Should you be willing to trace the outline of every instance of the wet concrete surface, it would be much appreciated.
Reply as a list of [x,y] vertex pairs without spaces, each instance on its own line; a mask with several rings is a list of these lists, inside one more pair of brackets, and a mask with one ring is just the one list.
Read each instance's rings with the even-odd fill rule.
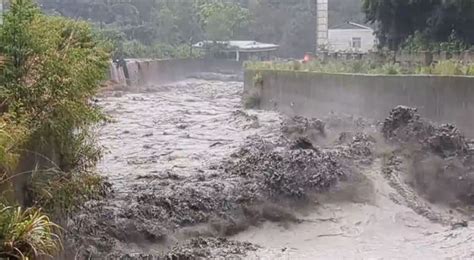
[[[376,124],[367,120],[348,117],[329,116],[320,120],[288,119],[276,112],[244,110],[241,105],[242,82],[206,80],[195,78],[167,85],[147,87],[138,92],[110,93],[99,99],[99,103],[114,120],[100,130],[100,143],[108,150],[99,166],[100,171],[113,186],[114,191],[108,199],[89,203],[73,221],[75,241],[80,257],[94,259],[147,259],[152,256],[165,256],[172,259],[472,259],[474,255],[473,241],[474,231],[470,226],[470,216],[443,205],[432,204],[414,190],[404,178],[408,167],[394,148],[383,143]],[[319,184],[306,185],[315,175],[319,181],[329,176],[332,181],[324,190]],[[266,169],[273,170],[262,177],[258,173]],[[274,188],[281,184],[285,192]],[[320,166],[304,167],[318,162]],[[332,179],[331,173],[337,174],[338,178]],[[301,172],[301,176],[291,175]]]

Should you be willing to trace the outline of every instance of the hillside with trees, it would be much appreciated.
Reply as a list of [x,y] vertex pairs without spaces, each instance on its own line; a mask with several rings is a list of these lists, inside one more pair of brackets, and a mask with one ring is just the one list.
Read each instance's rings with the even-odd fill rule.
[[[314,51],[315,33],[315,0],[188,0],[184,1],[170,0],[132,0],[119,2],[111,0],[40,0],[43,9],[52,14],[59,14],[77,19],[89,20],[108,37],[114,40],[121,55],[139,57],[181,57],[190,55],[189,49],[191,44],[205,39],[216,40],[254,40],[275,43],[281,46],[279,55],[283,57],[301,57],[306,51]],[[360,0],[330,0],[330,24],[335,25],[348,21],[364,22],[364,17],[361,11]]]

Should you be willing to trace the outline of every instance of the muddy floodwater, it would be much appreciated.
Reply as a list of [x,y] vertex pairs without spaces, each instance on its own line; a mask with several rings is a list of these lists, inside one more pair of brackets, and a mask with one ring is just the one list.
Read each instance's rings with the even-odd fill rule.
[[[297,132],[304,135],[311,126],[315,128],[317,138],[301,139],[287,134],[292,128],[285,125],[286,117],[275,112],[244,109],[241,104],[242,83],[235,81],[204,80],[195,78],[161,86],[150,86],[134,92],[112,92],[100,98],[99,103],[114,120],[100,129],[100,142],[107,151],[99,166],[100,171],[112,185],[113,193],[103,201],[90,202],[81,214],[74,219],[75,241],[81,256],[94,259],[147,259],[152,256],[167,256],[171,259],[438,259],[474,259],[474,235],[470,215],[450,204],[431,201],[417,192],[404,176],[410,167],[403,163],[402,154],[380,141],[379,124],[368,120],[330,115],[322,120],[325,130],[320,130],[319,121],[294,120],[305,125],[305,130]],[[260,169],[272,169],[264,178],[258,175]],[[280,171],[282,167],[295,172],[290,175]],[[299,180],[299,172],[310,177]],[[310,170],[306,165],[314,165]]]
[[275,134],[279,129],[280,119],[277,113],[252,111],[251,116],[243,113],[240,103],[242,88],[242,82],[228,82],[210,81],[190,79],[169,85],[150,87],[143,93],[126,93],[118,97],[107,97],[101,102],[106,112],[116,121],[104,127],[101,131],[101,143],[108,151],[100,165],[100,169],[114,185],[117,192],[124,193],[132,192],[138,187],[150,190],[149,179],[164,173],[169,174],[187,175],[202,171],[212,162],[217,163],[228,156],[240,146],[247,136],[258,134],[265,137]]

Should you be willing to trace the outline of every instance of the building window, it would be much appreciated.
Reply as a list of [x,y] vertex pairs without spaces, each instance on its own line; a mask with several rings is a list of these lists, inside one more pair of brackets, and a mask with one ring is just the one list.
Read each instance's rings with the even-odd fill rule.
[[359,37],[353,37],[352,40],[352,48],[356,49],[360,49],[361,47],[361,38]]

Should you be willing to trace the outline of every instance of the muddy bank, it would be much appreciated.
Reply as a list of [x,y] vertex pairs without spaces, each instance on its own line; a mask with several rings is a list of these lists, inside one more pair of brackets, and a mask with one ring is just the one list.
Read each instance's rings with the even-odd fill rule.
[[[114,191],[106,200],[89,202],[69,223],[71,238],[81,259],[145,259],[152,256],[173,259],[240,258],[275,259],[289,257],[300,259],[336,257],[354,257],[358,252],[366,256],[379,256],[391,258],[403,251],[406,256],[413,255],[417,246],[425,245],[424,256],[437,256],[434,246],[450,246],[441,239],[458,221],[448,207],[434,205],[424,199],[404,176],[411,176],[405,167],[408,157],[398,157],[398,151],[408,151],[401,144],[413,142],[396,141],[403,123],[386,123],[401,121],[394,111],[383,127],[374,122],[348,116],[332,115],[319,119],[309,119],[301,117],[286,118],[271,112],[244,110],[241,105],[242,82],[190,79],[167,85],[144,87],[139,93],[115,92],[99,98],[98,102],[115,120],[101,129],[101,142],[108,150],[99,168],[112,184]],[[462,231],[455,240],[460,243],[455,247],[467,248],[470,232]],[[387,229],[393,234],[394,242],[387,239]],[[415,246],[405,239],[423,241]],[[427,234],[426,229],[436,234]]]

